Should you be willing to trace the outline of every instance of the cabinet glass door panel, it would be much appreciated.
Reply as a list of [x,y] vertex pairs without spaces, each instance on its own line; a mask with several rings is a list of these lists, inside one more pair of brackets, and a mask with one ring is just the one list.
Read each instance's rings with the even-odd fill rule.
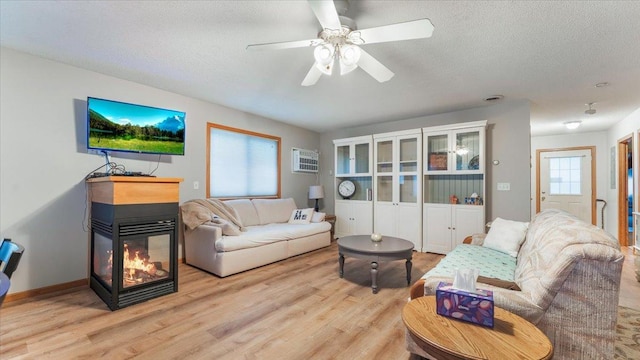
[[368,142],[363,144],[355,144],[355,173],[365,174],[370,172],[369,163],[369,146]]
[[376,183],[377,187],[376,194],[377,196],[376,201],[393,202],[393,177],[389,175],[390,176],[376,176],[377,185]]
[[417,175],[404,175],[399,177],[399,201],[403,203],[417,203],[418,199],[418,180]]
[[478,131],[472,131],[470,132],[460,132],[456,133],[456,145],[455,149],[456,157],[456,170],[478,170],[481,158],[479,160],[480,152],[480,135]]
[[401,139],[399,143],[399,172],[409,172],[418,171],[417,167],[419,162],[417,161],[418,155],[418,139],[414,137],[415,138]]
[[426,146],[427,150],[425,162],[427,171],[448,171],[448,153],[449,149],[448,138],[448,134],[443,134],[427,135]]
[[384,141],[377,142],[377,172],[393,172],[393,142],[390,140]]
[[341,146],[337,146],[336,151],[336,174],[350,174],[350,149],[349,145],[343,145]]

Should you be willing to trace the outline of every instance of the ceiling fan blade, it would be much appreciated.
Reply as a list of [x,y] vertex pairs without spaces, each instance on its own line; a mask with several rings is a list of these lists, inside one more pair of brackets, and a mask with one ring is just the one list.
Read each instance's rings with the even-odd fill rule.
[[246,47],[247,50],[274,50],[294,48],[305,47],[309,47],[316,46],[322,43],[324,41],[321,39],[308,39],[310,40],[305,40],[282,42],[273,43],[255,44],[251,44]]
[[337,11],[334,4],[333,0],[325,0],[321,1],[313,0],[307,0],[312,9],[315,15],[319,21],[323,29],[328,29],[337,30],[341,29],[341,25]]
[[317,63],[314,63],[313,65],[305,77],[301,85],[304,86],[309,86],[313,85],[318,81],[322,74],[322,73],[318,68]]
[[425,18],[423,19],[405,22],[382,26],[359,30],[361,39],[364,40],[364,44],[368,44],[395,41],[407,40],[425,38],[431,37],[434,27],[430,20]]
[[385,82],[391,79],[395,75],[390,70],[365,51],[360,48],[360,58],[357,64],[365,71],[379,82]]

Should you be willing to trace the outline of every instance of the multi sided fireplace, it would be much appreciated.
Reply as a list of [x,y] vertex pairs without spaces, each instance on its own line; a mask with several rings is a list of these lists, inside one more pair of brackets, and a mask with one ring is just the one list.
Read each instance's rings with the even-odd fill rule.
[[[105,184],[99,182],[91,184],[91,269],[90,286],[108,306],[112,310],[118,309],[177,291],[178,287],[177,240],[178,202],[149,203],[152,199],[135,195],[124,200],[109,196],[105,199],[99,188]],[[111,191],[118,191],[119,182],[127,181],[122,179],[114,179],[116,185],[110,183]]]

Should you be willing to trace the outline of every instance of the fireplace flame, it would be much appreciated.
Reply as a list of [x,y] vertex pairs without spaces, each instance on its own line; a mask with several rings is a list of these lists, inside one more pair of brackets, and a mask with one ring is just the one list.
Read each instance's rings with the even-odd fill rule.
[[144,258],[139,250],[134,252],[133,257],[130,253],[128,245],[124,243],[123,261],[123,265],[124,275],[128,278],[126,279],[137,281],[140,277],[136,275],[141,272],[151,275],[155,275],[157,271],[156,267],[154,263],[148,261],[148,256]]

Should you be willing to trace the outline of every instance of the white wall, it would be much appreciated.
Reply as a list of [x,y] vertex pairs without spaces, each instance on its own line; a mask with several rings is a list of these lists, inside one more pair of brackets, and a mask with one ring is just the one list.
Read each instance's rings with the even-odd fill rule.
[[[640,107],[621,121],[609,129],[607,133],[607,150],[614,146],[616,150],[616,160],[617,158],[617,144],[619,140],[633,133],[633,144],[634,150],[633,157],[635,166],[638,166],[640,157],[640,140],[638,132],[640,131]],[[607,217],[611,219],[617,219],[618,215],[618,191],[617,162],[614,162],[606,171],[615,171],[616,177],[616,185],[614,190],[609,185],[607,188],[607,196],[610,207],[607,207]],[[612,220],[608,231],[618,239],[618,228],[616,220]],[[639,189],[638,181],[638,176],[640,169],[637,168],[634,180],[634,188]],[[640,206],[638,200],[639,196],[635,196],[634,210],[639,212]]]
[[[607,194],[607,189],[609,186],[609,151],[607,145],[607,134],[605,130],[601,132],[596,132],[580,133],[561,135],[531,137],[531,144],[532,169],[531,174],[531,213],[536,214],[536,186],[537,166],[536,151],[540,149],[556,149],[585,146],[595,146],[596,165],[595,169],[596,177],[596,198],[605,200],[607,203],[604,216],[605,230],[609,231],[610,226],[613,221],[610,221],[606,213],[610,206]],[[603,203],[597,203],[596,210],[597,226],[601,227],[602,223],[602,215]]]
[[[18,269],[13,275],[10,293],[19,292],[88,278],[88,234],[87,229],[85,175],[104,163],[103,157],[87,153],[85,142],[86,120],[86,97],[91,96],[186,111],[186,156],[163,156],[155,175],[162,177],[181,177],[185,180],[180,186],[180,201],[204,197],[206,186],[206,122],[212,122],[282,137],[282,197],[293,197],[299,206],[314,206],[307,198],[308,186],[316,182],[315,175],[291,173],[290,153],[292,147],[315,149],[320,147],[317,133],[225,107],[22,53],[2,47],[0,53],[0,209],[0,235],[21,243],[26,249]],[[157,166],[158,156],[125,154],[119,157],[112,156],[112,160],[125,165],[127,170],[149,172]],[[199,191],[192,188],[194,180],[200,183]]]
[[[328,194],[333,194],[334,182],[332,173],[334,165],[334,151],[332,140],[342,138],[418,128],[439,125],[482,120],[488,120],[487,137],[486,187],[485,204],[487,208],[486,219],[489,220],[498,217],[515,220],[528,221],[531,217],[530,204],[530,103],[524,100],[514,100],[503,102],[495,105],[448,113],[357,127],[321,134],[321,161],[323,165],[322,182]],[[329,213],[334,210],[334,200],[332,196],[328,196],[323,203]],[[511,183],[511,191],[496,191],[498,181]],[[500,160],[499,166],[492,165],[492,160]]]

